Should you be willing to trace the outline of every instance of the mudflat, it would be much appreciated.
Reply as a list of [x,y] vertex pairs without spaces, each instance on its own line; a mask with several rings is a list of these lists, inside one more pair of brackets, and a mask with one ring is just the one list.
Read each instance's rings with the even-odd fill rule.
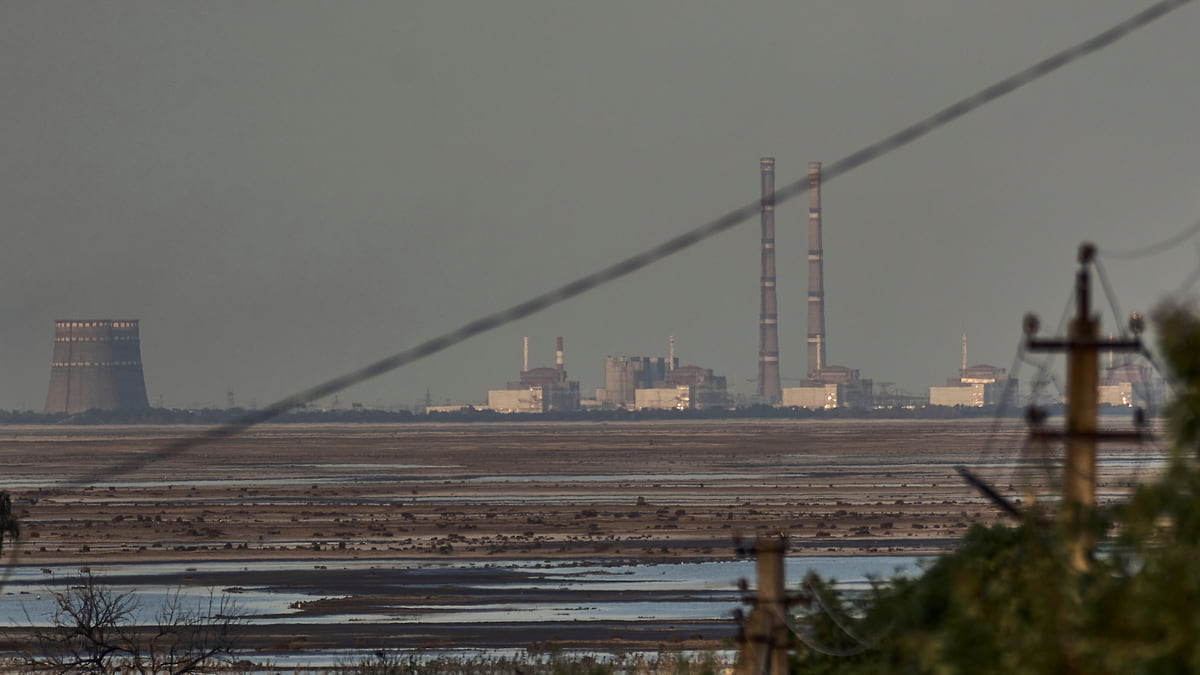
[[963,421],[853,421],[634,422],[627,424],[553,423],[364,426],[267,425],[111,476],[110,469],[144,461],[175,440],[197,433],[189,427],[0,427],[0,456],[6,467],[5,482],[24,527],[19,562],[48,564],[244,558],[536,557],[733,556],[734,538],[785,532],[794,547],[859,553],[943,549],[972,522],[995,522],[1000,511],[965,483],[953,467],[971,466],[1017,499],[1029,476],[1014,477],[1006,465],[1026,438],[1022,424]]
[[[950,549],[970,524],[999,522],[1006,516],[960,477],[955,466],[969,467],[1012,501],[1052,491],[1057,478],[1052,454],[1032,455],[1023,423],[1015,421],[738,420],[617,423],[553,423],[353,425],[261,425],[244,434],[164,457],[161,449],[200,430],[190,427],[0,427],[0,459],[6,468],[0,488],[10,491],[23,530],[20,545],[5,547],[5,562],[56,569],[148,562],[311,560],[314,568],[352,560],[520,560],[632,563],[736,558],[738,540],[786,535],[791,555],[930,554]],[[1132,480],[1149,475],[1142,447],[1112,450],[1128,460],[1101,466],[1101,498],[1116,498]],[[369,598],[371,581],[364,579],[338,597]],[[310,612],[345,612],[346,600],[301,608]]]

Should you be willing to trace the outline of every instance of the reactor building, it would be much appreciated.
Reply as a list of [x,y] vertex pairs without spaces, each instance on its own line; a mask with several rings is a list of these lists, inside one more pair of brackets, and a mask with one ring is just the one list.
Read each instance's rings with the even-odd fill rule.
[[625,356],[605,357],[605,387],[596,391],[596,399],[601,407],[609,409],[648,410],[691,410],[729,407],[726,377],[714,375],[712,370],[692,365],[680,366],[675,354],[675,338],[671,335],[668,357]]
[[149,408],[143,373],[140,349],[139,321],[130,319],[56,320],[50,383],[44,412],[75,414],[94,409],[107,410],[133,410]]
[[503,413],[542,413],[552,411],[577,411],[580,407],[580,382],[568,380],[564,360],[563,337],[557,338],[555,367],[539,367],[530,369],[528,365],[528,337],[524,342],[524,366],[519,380],[508,382],[505,390],[489,390],[487,409]]
[[605,387],[596,391],[596,400],[604,407],[631,409],[635,407],[637,390],[665,387],[668,373],[678,366],[677,360],[672,357],[669,363],[667,358],[638,356],[610,356],[605,358]]
[[967,336],[965,332],[962,336],[961,366],[958,378],[949,378],[944,387],[929,387],[929,404],[936,406],[949,406],[980,407],[1004,404],[1016,405],[1015,399],[1005,400],[1006,392],[1017,392],[1019,383],[1016,378],[1011,378],[1003,368],[985,364],[967,366]]

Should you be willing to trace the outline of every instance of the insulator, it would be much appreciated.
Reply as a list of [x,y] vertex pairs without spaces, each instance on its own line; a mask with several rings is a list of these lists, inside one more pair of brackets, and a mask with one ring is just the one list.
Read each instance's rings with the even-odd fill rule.
[[1092,262],[1094,258],[1096,250],[1096,246],[1090,242],[1082,242],[1079,248],[1078,258],[1080,265],[1086,265]]
[[1039,319],[1034,313],[1027,313],[1023,320],[1023,327],[1025,334],[1029,337],[1035,336],[1039,328]]
[[1138,311],[1131,314],[1129,321],[1129,325],[1130,329],[1134,334],[1139,335],[1144,331],[1144,318]]

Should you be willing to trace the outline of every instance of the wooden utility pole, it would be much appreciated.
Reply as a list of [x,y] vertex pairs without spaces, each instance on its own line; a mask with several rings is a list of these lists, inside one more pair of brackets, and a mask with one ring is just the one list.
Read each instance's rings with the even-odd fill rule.
[[[1079,249],[1079,269],[1076,274],[1075,293],[1076,313],[1069,326],[1067,339],[1036,339],[1037,319],[1027,315],[1025,323],[1028,350],[1032,352],[1058,351],[1067,353],[1067,387],[1065,444],[1066,452],[1062,485],[1063,495],[1058,518],[1070,538],[1068,559],[1072,568],[1078,571],[1087,571],[1095,542],[1090,523],[1095,504],[1096,444],[1101,435],[1097,427],[1098,399],[1098,357],[1100,351],[1141,351],[1140,323],[1136,318],[1132,323],[1135,331],[1134,340],[1099,340],[1099,320],[1091,315],[1090,282],[1090,269],[1095,253],[1095,246],[1085,242]],[[1054,435],[1035,431],[1033,436],[1043,438]]]
[[1096,439],[1098,407],[1098,356],[1096,346],[1099,335],[1099,321],[1090,315],[1089,271],[1086,266],[1085,254],[1081,251],[1076,284],[1076,315],[1067,331],[1071,346],[1067,355],[1068,405],[1066,412],[1066,454],[1063,478],[1063,502],[1060,508],[1060,518],[1075,535],[1070,546],[1069,563],[1076,570],[1086,570],[1095,541],[1087,522],[1095,506]]
[[786,675],[788,671],[788,658],[790,635],[785,619],[788,601],[785,593],[784,574],[784,558],[785,542],[782,537],[759,539],[749,551],[754,554],[756,562],[757,590],[753,608],[746,623],[738,675]]

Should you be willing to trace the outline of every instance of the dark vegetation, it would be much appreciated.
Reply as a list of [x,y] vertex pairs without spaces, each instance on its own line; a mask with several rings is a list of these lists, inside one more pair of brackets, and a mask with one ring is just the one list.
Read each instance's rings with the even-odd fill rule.
[[1067,536],[1048,513],[1029,509],[1019,526],[971,527],[956,552],[938,559],[919,579],[896,579],[878,586],[865,597],[836,596],[822,579],[808,578],[814,599],[797,631],[803,638],[792,666],[795,673],[1173,673],[1200,672],[1200,571],[1195,562],[1200,559],[1200,317],[1192,308],[1168,306],[1157,313],[1163,354],[1174,372],[1177,397],[1169,412],[1173,441],[1169,466],[1157,481],[1138,487],[1127,501],[1095,512],[1091,522],[1100,545],[1088,570],[1080,572],[1067,565]]
[[52,590],[54,605],[50,627],[33,626],[23,655],[8,665],[10,670],[34,673],[46,672],[64,674],[123,673],[147,675],[215,672],[232,663],[243,618],[230,596],[210,592],[207,601],[195,602],[176,591],[156,610],[153,622],[145,625],[137,621],[138,601],[133,593],[117,591],[103,584],[89,571],[84,571],[75,582],[61,590]]

